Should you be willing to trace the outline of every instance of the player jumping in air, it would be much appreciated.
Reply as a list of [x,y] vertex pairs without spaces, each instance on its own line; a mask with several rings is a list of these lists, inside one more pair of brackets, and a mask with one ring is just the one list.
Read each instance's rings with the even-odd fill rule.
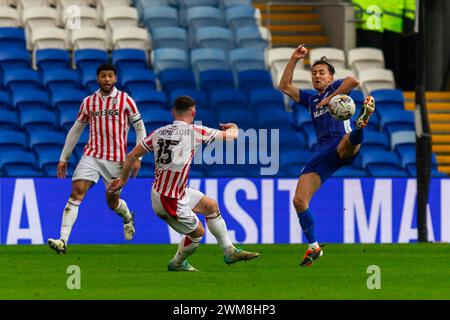
[[238,126],[232,123],[221,124],[222,131],[193,124],[196,111],[195,100],[187,96],[180,96],[175,100],[172,112],[175,120],[172,124],[159,128],[149,135],[128,154],[120,178],[112,180],[108,188],[111,193],[121,189],[127,182],[132,165],[138,158],[149,152],[154,152],[155,164],[155,176],[151,193],[152,206],[155,213],[176,231],[185,235],[180,242],[177,252],[168,265],[168,271],[198,271],[185,260],[196,251],[205,232],[202,224],[196,214],[203,214],[206,218],[207,226],[224,252],[224,263],[229,264],[258,257],[259,253],[248,252],[234,247],[228,236],[226,224],[221,215],[216,201],[206,196],[200,191],[187,187],[188,176],[193,156],[197,147],[204,143],[208,144],[215,140],[232,140],[238,137]]
[[359,85],[359,81],[352,76],[334,81],[334,66],[324,57],[312,64],[312,83],[318,94],[311,94],[292,85],[293,73],[297,62],[305,57],[308,51],[302,44],[293,53],[285,69],[279,84],[279,89],[296,101],[306,107],[311,115],[317,138],[314,155],[309,159],[301,171],[294,196],[293,203],[298,215],[301,227],[309,244],[308,248],[300,264],[302,266],[309,266],[324,254],[316,239],[313,215],[309,207],[309,203],[314,194],[329,177],[341,167],[352,163],[359,151],[364,135],[363,130],[375,108],[375,102],[372,96],[366,97],[356,121],[356,129],[352,130],[351,120],[339,121],[330,116],[328,103],[332,97],[338,94],[346,94]]
[[[72,180],[72,191],[64,209],[59,239],[48,239],[49,246],[60,254],[66,253],[67,244],[73,225],[77,218],[79,207],[88,190],[101,176],[106,186],[114,178],[120,176],[126,153],[127,134],[131,123],[136,131],[136,140],[138,144],[146,135],[145,127],[135,103],[127,93],[117,90],[115,86],[117,73],[115,67],[109,64],[103,64],[97,68],[97,79],[100,89],[83,100],[76,121],[67,136],[65,144],[61,154],[57,169],[57,176],[65,179],[67,172],[67,162],[84,128],[89,124],[89,140],[84,149],[83,155],[75,170]],[[120,188],[113,192],[106,192],[106,199],[108,206],[123,218],[124,236],[126,240],[131,240],[135,234],[134,219],[134,214],[129,210],[125,201],[120,198]],[[136,159],[132,164],[133,177],[137,175],[141,165],[140,160]]]

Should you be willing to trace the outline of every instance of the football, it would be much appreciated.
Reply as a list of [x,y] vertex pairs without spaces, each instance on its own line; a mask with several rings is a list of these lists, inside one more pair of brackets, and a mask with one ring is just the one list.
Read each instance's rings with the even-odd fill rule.
[[355,104],[353,100],[350,96],[343,94],[338,94],[331,99],[329,103],[329,112],[335,119],[343,121],[351,118],[355,112]]

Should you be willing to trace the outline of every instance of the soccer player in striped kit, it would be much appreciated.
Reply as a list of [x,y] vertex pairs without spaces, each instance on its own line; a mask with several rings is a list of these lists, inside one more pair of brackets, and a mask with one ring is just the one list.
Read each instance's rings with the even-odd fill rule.
[[[137,106],[131,97],[126,93],[115,88],[117,70],[112,64],[101,64],[97,70],[97,79],[100,89],[84,99],[81,105],[76,121],[66,137],[66,141],[60,157],[57,169],[57,176],[65,179],[67,172],[67,162],[85,127],[89,124],[89,138],[82,157],[75,170],[72,180],[72,191],[64,209],[59,239],[48,238],[48,245],[59,254],[65,254],[70,233],[78,215],[79,207],[89,188],[102,177],[105,186],[114,178],[119,177],[126,157],[127,135],[131,124],[135,128],[137,145],[146,135],[146,130]],[[120,189],[113,192],[106,192],[106,200],[109,208],[113,209],[123,220],[124,234],[125,240],[131,240],[135,234],[134,215],[129,209],[125,201],[120,198]],[[140,159],[136,159],[132,164],[132,175],[136,176],[141,166]]]
[[234,247],[228,236],[226,224],[221,215],[216,201],[206,196],[201,192],[187,186],[189,170],[196,149],[203,143],[208,144],[215,140],[232,140],[238,137],[238,126],[232,123],[221,124],[222,130],[218,130],[198,125],[193,123],[196,111],[195,100],[188,96],[180,96],[175,100],[172,112],[175,120],[172,124],[157,129],[140,142],[127,156],[120,178],[112,180],[108,188],[111,193],[121,189],[127,182],[132,165],[138,158],[149,152],[154,152],[155,162],[155,178],[153,183],[151,196],[153,209],[157,215],[178,232],[185,235],[179,244],[178,251],[168,265],[168,271],[198,271],[189,264],[186,258],[193,254],[200,242],[204,234],[204,229],[196,214],[205,214],[208,228],[217,240],[224,253],[224,263],[229,264],[258,257],[259,253],[248,252]]

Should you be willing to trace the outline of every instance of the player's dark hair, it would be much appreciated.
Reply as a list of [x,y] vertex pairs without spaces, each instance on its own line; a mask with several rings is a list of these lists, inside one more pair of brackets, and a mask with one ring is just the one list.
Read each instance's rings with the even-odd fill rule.
[[330,74],[334,75],[335,73],[335,69],[331,62],[330,62],[326,56],[324,56],[319,59],[321,60],[316,60],[312,66],[312,70],[316,65],[323,64],[327,66],[330,73]]
[[115,66],[109,63],[106,63],[102,64],[98,67],[96,72],[97,76],[99,75],[101,71],[113,71],[115,76],[116,74],[117,76],[117,70]]
[[175,111],[180,112],[178,113],[183,113],[187,111],[191,108],[196,104],[196,102],[192,97],[188,96],[178,96],[174,102],[174,107]]

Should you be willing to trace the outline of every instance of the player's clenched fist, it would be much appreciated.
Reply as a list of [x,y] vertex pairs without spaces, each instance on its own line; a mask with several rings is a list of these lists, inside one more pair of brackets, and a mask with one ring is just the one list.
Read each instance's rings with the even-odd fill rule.
[[67,173],[67,163],[64,161],[59,161],[57,167],[57,177],[60,178],[65,178]]
[[308,49],[302,44],[300,44],[295,50],[292,55],[292,57],[298,60],[305,58],[306,54],[308,53]]
[[122,189],[126,182],[125,182],[119,178],[111,180],[109,184],[108,183],[107,191],[111,193],[113,193],[121,189]]

